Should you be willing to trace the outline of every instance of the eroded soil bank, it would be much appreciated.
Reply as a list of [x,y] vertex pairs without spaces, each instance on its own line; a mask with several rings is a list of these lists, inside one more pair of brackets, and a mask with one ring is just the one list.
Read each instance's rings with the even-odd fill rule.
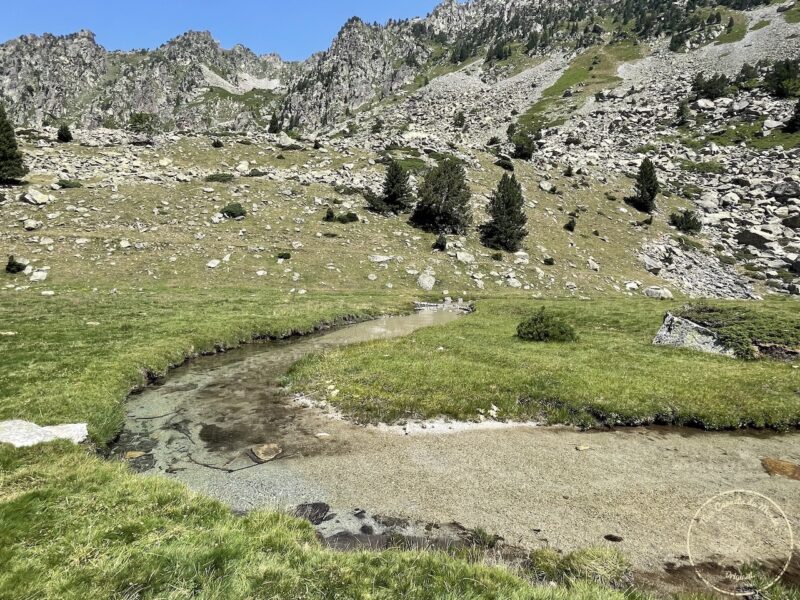
[[[789,477],[768,475],[761,461],[766,457],[800,464],[800,434],[713,433],[685,430],[650,428],[583,433],[573,429],[526,426],[406,435],[384,429],[360,427],[291,402],[280,392],[279,379],[293,363],[311,352],[401,334],[457,318],[453,313],[433,312],[368,322],[314,337],[251,346],[218,356],[200,358],[172,372],[165,382],[129,398],[126,429],[113,452],[144,472],[169,475],[241,511],[264,507],[290,510],[305,503],[324,503],[334,508],[315,519],[322,535],[340,541],[342,533],[359,534],[368,543],[381,541],[372,534],[399,532],[412,537],[439,524],[457,523],[467,528],[480,528],[501,536],[507,543],[528,548],[552,547],[564,551],[607,545],[618,547],[633,564],[641,580],[661,589],[702,589],[691,562],[705,562],[711,568],[757,559],[780,572],[789,556],[784,528],[754,540],[754,533],[765,529],[757,510],[737,508],[716,516],[687,544],[689,530],[698,511],[713,496],[733,490],[748,490],[769,499],[782,510],[791,529],[800,533],[800,482]],[[797,551],[785,577],[800,580]]]

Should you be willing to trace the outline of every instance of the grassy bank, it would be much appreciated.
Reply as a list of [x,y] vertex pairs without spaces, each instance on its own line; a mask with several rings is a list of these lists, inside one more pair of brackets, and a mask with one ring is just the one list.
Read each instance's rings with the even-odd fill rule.
[[[684,350],[652,346],[651,342],[670,304],[638,300],[580,302],[572,300],[559,301],[493,300],[479,303],[477,313],[444,327],[420,331],[407,338],[340,349],[302,361],[292,372],[294,386],[324,399],[334,388],[339,391],[331,400],[348,414],[365,421],[389,421],[444,415],[460,419],[474,419],[497,405],[501,419],[543,419],[557,423],[660,423],[701,425],[712,429],[747,426],[785,428],[800,424],[799,374],[790,364],[773,361],[740,361]],[[530,344],[515,338],[517,323],[543,305],[575,326],[580,339],[574,344]],[[796,323],[796,302],[773,302],[750,306],[761,315]]]
[[131,389],[147,382],[147,373],[163,373],[169,366],[183,362],[189,355],[237,345],[264,336],[283,336],[312,330],[315,326],[351,316],[357,318],[410,310],[412,300],[400,294],[375,296],[368,293],[324,293],[299,296],[249,288],[197,289],[158,287],[141,290],[128,289],[117,292],[65,291],[52,298],[28,295],[24,303],[14,294],[0,294],[0,311],[14,317],[3,324],[4,335],[0,339],[0,419],[23,418],[45,425],[69,422],[88,422],[93,440],[103,444],[115,435],[123,421],[122,402]]
[[[218,503],[187,492],[182,486],[165,479],[134,476],[123,466],[104,462],[63,442],[20,452],[0,446],[0,598],[107,599],[111,598],[302,599],[326,598],[369,599],[385,598],[454,599],[476,598],[531,599],[592,598],[623,599],[625,595],[578,579],[563,587],[535,586],[518,574],[437,553],[395,551],[339,553],[321,547],[310,524],[277,513],[255,512],[240,518]],[[594,563],[584,565],[584,573],[604,572],[605,555],[600,553]]]

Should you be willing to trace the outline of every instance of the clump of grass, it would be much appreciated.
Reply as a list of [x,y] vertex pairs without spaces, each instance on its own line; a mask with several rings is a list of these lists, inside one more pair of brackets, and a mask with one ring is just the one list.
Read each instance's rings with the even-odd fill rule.
[[549,313],[548,314],[543,306],[537,313],[520,323],[517,330],[517,336],[521,339],[526,341],[543,342],[573,342],[577,341],[577,335],[573,327],[561,319]]
[[229,173],[216,173],[209,175],[205,178],[205,182],[227,183],[234,181],[234,176]]
[[781,348],[793,350],[800,350],[800,315],[751,310],[744,306],[721,306],[702,303],[684,307],[675,314],[711,329],[718,335],[722,344],[733,350],[739,358],[749,360],[757,359],[760,354],[759,348],[779,350]]
[[539,582],[573,583],[577,580],[586,580],[606,586],[620,588],[629,586],[631,579],[631,567],[620,552],[611,548],[593,548],[562,555],[552,549],[545,549],[537,550],[531,553],[527,562],[526,569]]
[[62,180],[64,179],[56,181],[58,186],[63,189],[73,189],[82,188],[83,186],[81,182],[77,180]]
[[719,161],[713,161],[697,162],[689,160],[682,160],[680,164],[682,169],[689,172],[707,174],[723,174],[726,172],[726,168]]

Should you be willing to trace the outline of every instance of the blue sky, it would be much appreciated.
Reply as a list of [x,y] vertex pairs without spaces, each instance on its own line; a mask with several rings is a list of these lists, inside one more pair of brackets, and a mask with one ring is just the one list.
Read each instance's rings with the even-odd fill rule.
[[209,30],[227,49],[239,42],[259,53],[277,52],[287,59],[304,59],[314,52],[326,49],[337,32],[348,18],[355,15],[368,22],[425,15],[440,2],[432,0],[161,0],[24,0],[6,3],[0,23],[0,41],[5,41],[23,34],[64,34],[88,28],[96,34],[98,43],[111,50],[120,49],[153,48],[188,30]]

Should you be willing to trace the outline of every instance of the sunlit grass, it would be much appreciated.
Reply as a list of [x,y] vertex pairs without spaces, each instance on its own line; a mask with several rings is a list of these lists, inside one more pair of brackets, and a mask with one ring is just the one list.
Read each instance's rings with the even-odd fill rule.
[[[746,362],[685,350],[653,346],[651,342],[669,305],[639,300],[603,301],[558,301],[508,300],[479,302],[477,313],[451,324],[415,333],[407,338],[344,348],[304,360],[293,371],[294,387],[331,401],[347,413],[365,421],[391,421],[440,416],[472,420],[498,406],[500,419],[536,419],[587,425],[598,422],[614,424],[671,423],[723,428],[747,426],[784,428],[800,424],[800,396],[797,370],[787,363],[771,361]],[[548,344],[523,342],[514,336],[519,322],[543,306],[575,327],[580,339],[576,343]],[[784,318],[792,318],[793,302],[777,302],[757,306],[752,309]],[[333,398],[326,398],[331,385],[340,392]]]

